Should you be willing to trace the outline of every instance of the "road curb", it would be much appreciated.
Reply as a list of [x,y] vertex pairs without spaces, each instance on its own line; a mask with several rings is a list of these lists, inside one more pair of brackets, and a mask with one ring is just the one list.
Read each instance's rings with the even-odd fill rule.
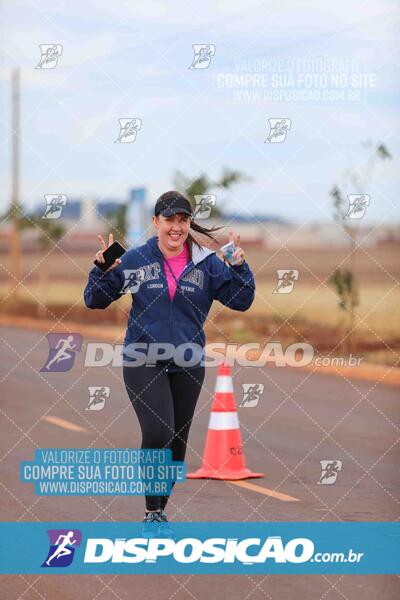
[[[47,332],[55,331],[78,332],[84,335],[92,336],[100,339],[115,343],[122,343],[125,335],[125,326],[101,326],[69,321],[64,322],[44,319],[37,319],[30,317],[23,317],[12,315],[0,314],[0,325]],[[319,374],[335,375],[351,379],[357,379],[379,383],[383,383],[391,385],[400,386],[400,368],[381,365],[370,364],[366,364],[355,367],[343,366],[320,366],[316,367],[312,364],[305,366],[295,368],[307,371],[314,371]]]

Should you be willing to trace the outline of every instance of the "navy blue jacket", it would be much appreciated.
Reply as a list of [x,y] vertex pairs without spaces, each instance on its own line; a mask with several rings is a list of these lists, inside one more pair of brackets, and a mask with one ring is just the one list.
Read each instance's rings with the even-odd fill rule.
[[[176,347],[181,344],[191,342],[205,348],[205,337],[203,326],[213,301],[218,300],[224,305],[234,310],[245,311],[251,306],[255,295],[255,284],[253,275],[246,261],[240,266],[228,266],[211,250],[205,247],[192,246],[192,257],[179,277],[174,298],[170,298],[162,254],[158,246],[158,238],[154,235],[144,245],[130,249],[122,256],[120,265],[105,274],[96,266],[90,271],[88,282],[84,291],[84,298],[86,306],[93,309],[103,309],[126,293],[132,293],[132,306],[130,311],[124,344],[124,358],[129,360],[129,345],[138,342],[147,342],[170,343]],[[169,371],[177,371],[183,368],[171,362]],[[185,368],[195,368],[197,365]]]

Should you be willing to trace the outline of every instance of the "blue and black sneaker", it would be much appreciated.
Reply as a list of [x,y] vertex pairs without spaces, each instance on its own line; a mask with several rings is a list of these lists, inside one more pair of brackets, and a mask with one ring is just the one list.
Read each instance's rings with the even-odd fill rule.
[[150,538],[159,537],[160,535],[161,516],[160,512],[148,512],[144,518],[141,532],[143,537]]
[[176,535],[175,533],[170,526],[169,522],[168,521],[167,516],[163,509],[162,508],[159,517],[160,522],[159,525],[159,537],[169,538],[172,539],[176,539]]

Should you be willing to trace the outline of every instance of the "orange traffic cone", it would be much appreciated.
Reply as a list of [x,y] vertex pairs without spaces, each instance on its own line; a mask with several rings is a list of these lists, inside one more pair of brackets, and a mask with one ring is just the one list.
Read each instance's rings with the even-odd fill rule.
[[187,478],[209,478],[227,480],[236,480],[250,478],[263,477],[264,473],[254,473],[245,466],[241,434],[233,389],[233,385],[230,367],[222,363],[218,369],[214,400],[210,417],[202,464],[201,468],[193,473],[187,474]]

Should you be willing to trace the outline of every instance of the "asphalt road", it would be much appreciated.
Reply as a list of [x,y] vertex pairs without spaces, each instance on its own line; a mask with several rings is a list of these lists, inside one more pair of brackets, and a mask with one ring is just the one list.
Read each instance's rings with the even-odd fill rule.
[[[398,446],[399,432],[398,387],[287,368],[262,368],[233,366],[232,371],[237,403],[242,399],[242,383],[259,383],[265,385],[257,407],[238,409],[247,467],[265,473],[265,478],[248,480],[256,489],[229,482],[206,480],[188,480],[176,486],[168,505],[168,516],[171,521],[388,521],[398,519],[399,460]],[[1,484],[0,493],[2,521],[137,521],[143,518],[144,503],[142,497],[39,497],[34,494],[33,485],[19,482],[19,463],[24,460],[32,460],[36,447],[140,447],[141,439],[139,425],[124,388],[121,367],[87,368],[83,367],[87,337],[71,371],[64,373],[40,373],[47,356],[48,346],[44,333],[2,327],[1,334],[0,380],[1,384]],[[228,591],[231,599],[300,598],[317,599],[352,598],[361,593],[364,599],[395,598],[396,576],[207,576],[143,575],[43,577],[14,575],[2,577],[3,598],[89,599],[132,598],[133,593],[160,600],[187,598],[225,598]],[[216,368],[209,368],[190,434],[186,460],[188,473],[200,466],[216,378]],[[100,411],[85,411],[89,398],[88,386],[110,386],[110,397]],[[321,460],[341,460],[342,468],[334,485],[319,485]],[[297,501],[287,501],[278,494],[292,497]]]

